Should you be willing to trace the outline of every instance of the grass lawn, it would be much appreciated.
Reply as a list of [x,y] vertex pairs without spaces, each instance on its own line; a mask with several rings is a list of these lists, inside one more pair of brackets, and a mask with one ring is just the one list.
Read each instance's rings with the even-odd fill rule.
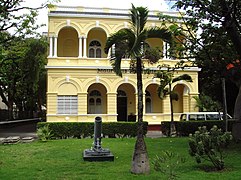
[[[135,140],[134,138],[126,139],[103,139],[102,148],[109,148],[115,157],[114,162],[87,162],[83,161],[82,154],[83,150],[91,147],[93,140],[91,139],[77,139],[53,140],[45,143],[37,141],[32,143],[11,145],[0,145],[0,179],[3,180],[22,180],[20,179],[27,180],[42,179],[46,180],[51,179],[62,179],[66,180],[77,179],[90,180],[88,179],[110,180],[114,179],[116,180],[121,179],[125,180],[130,179],[154,179],[167,179],[165,175],[155,171],[152,164],[151,167],[151,173],[148,175],[134,175],[130,173],[130,169],[131,161]],[[205,172],[201,165],[197,165],[193,158],[188,155],[188,138],[158,138],[156,139],[146,138],[147,145],[150,161],[151,163],[155,156],[159,154],[164,150],[169,150],[187,158],[187,162],[181,165],[177,170],[180,179],[187,180],[191,179],[226,180],[235,180],[241,179],[241,144],[233,144],[227,151],[227,156],[225,160],[226,169],[221,172]]]

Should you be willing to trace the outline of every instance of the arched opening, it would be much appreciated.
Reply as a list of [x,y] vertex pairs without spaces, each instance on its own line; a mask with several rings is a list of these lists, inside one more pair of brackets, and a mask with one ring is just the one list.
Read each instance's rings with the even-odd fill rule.
[[136,121],[136,115],[135,117],[136,109],[136,102],[135,97],[136,99],[135,93],[135,89],[131,84],[125,83],[121,85],[120,85],[117,90],[117,112],[118,116],[117,117],[117,121]]
[[64,83],[58,87],[57,104],[57,114],[63,114],[67,115],[72,114],[78,114],[78,103],[77,90],[76,86],[71,83]]
[[173,88],[174,92],[178,94],[178,98],[177,102],[176,100],[173,100],[173,112],[176,113],[182,113],[183,111],[183,98],[184,90],[185,86],[181,84],[178,84]]
[[152,102],[151,95],[149,91],[145,91],[145,106],[146,104],[145,108],[145,112],[147,113],[151,113],[152,111]]
[[62,29],[61,29],[58,35],[57,52],[57,56],[60,57],[78,57],[79,51],[78,53],[79,45],[78,34],[76,30],[74,28],[70,27],[66,27]]
[[148,113],[161,113],[163,112],[162,101],[158,96],[157,89],[158,89],[158,85],[156,84],[151,84],[149,85],[148,85],[145,92],[146,92],[145,95],[145,112]]
[[107,37],[106,33],[103,29],[99,28],[94,28],[90,30],[87,37],[87,42],[88,46],[87,53],[89,58],[106,58],[107,56],[108,55],[104,53],[104,45],[107,39]]
[[101,43],[99,41],[95,40],[94,40],[90,42],[89,47],[89,51],[88,56],[91,58],[101,58],[101,51],[102,53],[101,47]]
[[103,84],[95,83],[90,86],[88,90],[87,106],[88,110],[88,114],[106,114],[107,112],[107,98],[106,93],[107,91]]

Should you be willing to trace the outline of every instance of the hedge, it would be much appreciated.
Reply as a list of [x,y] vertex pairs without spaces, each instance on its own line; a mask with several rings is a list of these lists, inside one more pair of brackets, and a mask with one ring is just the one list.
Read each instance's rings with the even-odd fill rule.
[[[40,122],[37,124],[37,128],[40,128],[47,125],[51,131],[53,136],[51,137],[58,139],[64,139],[72,137],[74,138],[78,138],[93,137],[94,131],[94,123],[88,122]],[[138,123],[134,122],[103,122],[102,125],[102,131],[103,137],[107,137],[105,136],[112,137],[134,137],[136,136]],[[148,123],[143,121],[143,125],[144,135],[146,135],[147,131]]]
[[[209,121],[174,121],[176,129],[177,135],[182,136],[189,136],[189,134],[191,134],[196,133],[194,132],[198,130],[198,127],[206,126],[208,130],[212,128],[215,124],[218,128],[221,128],[224,132],[225,130],[225,122],[221,120],[215,120],[211,121],[211,120]],[[161,123],[161,129],[163,134],[169,136],[170,128],[170,121],[168,122],[166,121]],[[234,121],[229,121],[228,124],[228,131],[231,131],[232,123],[233,125]]]

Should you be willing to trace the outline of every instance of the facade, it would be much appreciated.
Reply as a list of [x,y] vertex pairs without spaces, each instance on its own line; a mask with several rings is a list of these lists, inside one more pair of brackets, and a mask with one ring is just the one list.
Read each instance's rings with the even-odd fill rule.
[[[134,121],[137,114],[137,91],[136,74],[129,73],[129,68],[130,58],[123,59],[122,64],[123,77],[116,76],[113,71],[110,62],[110,53],[105,55],[104,51],[105,43],[109,35],[123,28],[129,28],[129,22],[128,9],[99,8],[58,6],[49,9],[49,18],[48,33],[50,46],[49,49],[48,63],[46,67],[48,72],[47,107],[47,122],[93,122],[96,116],[101,116],[103,121],[117,121],[121,120],[128,121]],[[150,125],[159,124],[165,120],[170,120],[170,109],[169,98],[162,100],[157,96],[157,88],[160,80],[153,78],[153,74],[143,74],[144,108],[144,121],[148,121]],[[193,77],[193,82],[178,82],[172,86],[178,93],[180,97],[179,100],[174,102],[174,109],[175,119],[179,118],[180,113],[184,112],[197,111],[193,97],[198,95],[198,74],[199,68],[195,67],[191,67],[183,70],[178,70],[175,74],[180,75],[186,73]],[[167,51],[168,45],[158,39],[153,38],[148,40],[148,45],[152,47],[157,47],[163,52],[164,58],[159,60],[159,64],[167,64],[174,66],[179,60],[169,59]],[[147,26],[162,26],[157,15],[158,11],[150,11]],[[153,65],[144,60],[145,66],[155,71],[157,68],[157,64]]]

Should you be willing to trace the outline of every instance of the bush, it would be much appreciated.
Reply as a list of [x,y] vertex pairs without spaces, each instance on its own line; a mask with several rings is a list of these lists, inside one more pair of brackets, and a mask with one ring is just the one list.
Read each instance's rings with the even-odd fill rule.
[[[50,130],[51,130],[53,137],[54,138],[59,139],[74,138],[78,138],[93,137],[94,131],[94,123],[86,122],[39,122],[37,126],[38,129],[48,125]],[[102,125],[102,133],[105,138],[105,136],[112,137],[135,137],[137,132],[137,123],[133,122],[103,122]],[[144,136],[145,134],[146,136],[148,123],[147,122],[143,122]]]
[[[189,134],[194,134],[196,130],[197,131],[199,127],[206,126],[207,130],[209,130],[215,125],[219,128],[223,129],[221,130],[224,131],[225,131],[225,125],[224,121],[219,120],[215,120],[211,121],[211,120],[209,121],[175,121],[174,124],[175,122],[176,131],[179,136],[189,136]],[[163,134],[169,136],[170,126],[170,122],[166,121],[161,123],[161,130]],[[229,131],[231,131],[231,129],[233,122],[231,121],[229,121],[228,128]]]
[[172,179],[173,180],[178,178],[177,171],[178,167],[185,163],[186,159],[183,157],[177,154],[170,151],[163,151],[162,155],[156,157],[153,162],[154,168],[155,170],[160,172],[168,176],[168,179]]
[[224,134],[220,128],[219,130],[217,126],[213,126],[209,132],[205,126],[202,127],[199,127],[199,130],[194,133],[196,134],[190,135],[189,144],[189,154],[194,157],[195,157],[197,163],[201,163],[203,159],[204,160],[207,160],[211,162],[217,170],[222,170],[224,167],[224,161],[223,148],[227,147],[231,141],[232,140],[232,136],[230,132],[225,132]]
[[46,141],[51,139],[52,137],[52,132],[49,128],[49,125],[44,125],[46,126],[42,126],[42,127],[37,129],[37,135],[40,140],[44,142],[46,142]]

